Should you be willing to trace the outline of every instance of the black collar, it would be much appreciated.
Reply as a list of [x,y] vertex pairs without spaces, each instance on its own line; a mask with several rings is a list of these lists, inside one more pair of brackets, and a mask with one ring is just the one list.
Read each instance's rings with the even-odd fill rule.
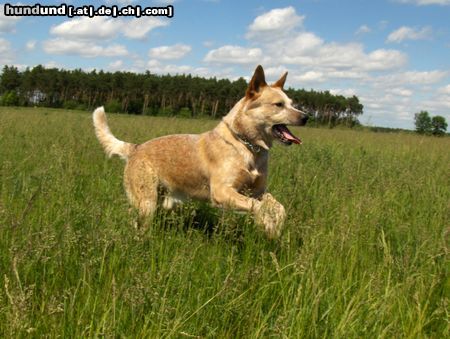
[[233,136],[245,145],[251,152],[256,154],[261,152],[264,148],[258,145],[251,143],[248,139],[241,135],[235,132],[227,122],[223,121]]

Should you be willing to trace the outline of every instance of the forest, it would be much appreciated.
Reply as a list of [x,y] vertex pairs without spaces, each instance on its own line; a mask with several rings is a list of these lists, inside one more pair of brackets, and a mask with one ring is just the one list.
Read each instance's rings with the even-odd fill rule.
[[[233,81],[227,79],[207,78],[189,75],[158,75],[150,72],[136,73],[119,71],[109,72],[93,70],[89,72],[80,69],[70,70],[49,68],[40,65],[21,71],[13,66],[4,66],[0,78],[0,106],[34,106],[86,110],[91,110],[103,104],[107,111],[162,116],[203,117],[219,118],[227,113],[244,94],[247,86],[247,81],[243,77]],[[328,91],[320,91],[288,88],[286,92],[298,107],[308,112],[311,116],[310,123],[327,125],[331,127],[342,124],[352,127],[359,124],[358,118],[363,112],[363,107],[357,96],[347,97],[332,94]]]

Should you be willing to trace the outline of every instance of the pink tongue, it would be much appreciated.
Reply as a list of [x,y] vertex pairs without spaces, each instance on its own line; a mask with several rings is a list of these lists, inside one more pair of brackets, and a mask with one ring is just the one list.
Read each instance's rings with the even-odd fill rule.
[[291,133],[288,128],[284,126],[281,126],[279,127],[284,137],[288,140],[296,144],[301,144],[302,142],[302,141]]

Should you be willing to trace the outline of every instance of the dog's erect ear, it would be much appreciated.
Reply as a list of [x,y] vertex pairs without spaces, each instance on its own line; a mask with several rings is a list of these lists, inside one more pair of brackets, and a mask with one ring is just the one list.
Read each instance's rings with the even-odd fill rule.
[[254,97],[263,87],[267,86],[267,84],[265,80],[265,76],[264,71],[261,65],[258,65],[249,84],[249,86],[246,92],[246,97],[250,99]]
[[289,72],[285,72],[281,77],[280,79],[275,82],[272,86],[272,87],[276,87],[282,89],[283,89],[288,73]]

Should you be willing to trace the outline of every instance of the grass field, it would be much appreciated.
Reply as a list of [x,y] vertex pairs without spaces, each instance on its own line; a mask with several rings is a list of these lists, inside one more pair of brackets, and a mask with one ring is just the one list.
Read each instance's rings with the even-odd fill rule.
[[[159,212],[150,230],[144,232],[133,229],[134,215],[130,212],[122,185],[123,162],[119,158],[107,159],[94,135],[90,114],[60,110],[3,108],[0,113],[0,337],[175,337],[396,338],[449,338],[449,262],[448,251],[450,224],[450,138],[306,128],[295,130],[305,143],[301,146],[275,146],[271,154],[269,190],[286,208],[288,216],[283,234],[278,241],[268,241],[247,216],[214,209],[204,204],[190,203],[176,213]],[[109,115],[111,129],[116,136],[126,141],[139,142],[164,134],[201,132],[215,126],[215,121],[207,121]]]

